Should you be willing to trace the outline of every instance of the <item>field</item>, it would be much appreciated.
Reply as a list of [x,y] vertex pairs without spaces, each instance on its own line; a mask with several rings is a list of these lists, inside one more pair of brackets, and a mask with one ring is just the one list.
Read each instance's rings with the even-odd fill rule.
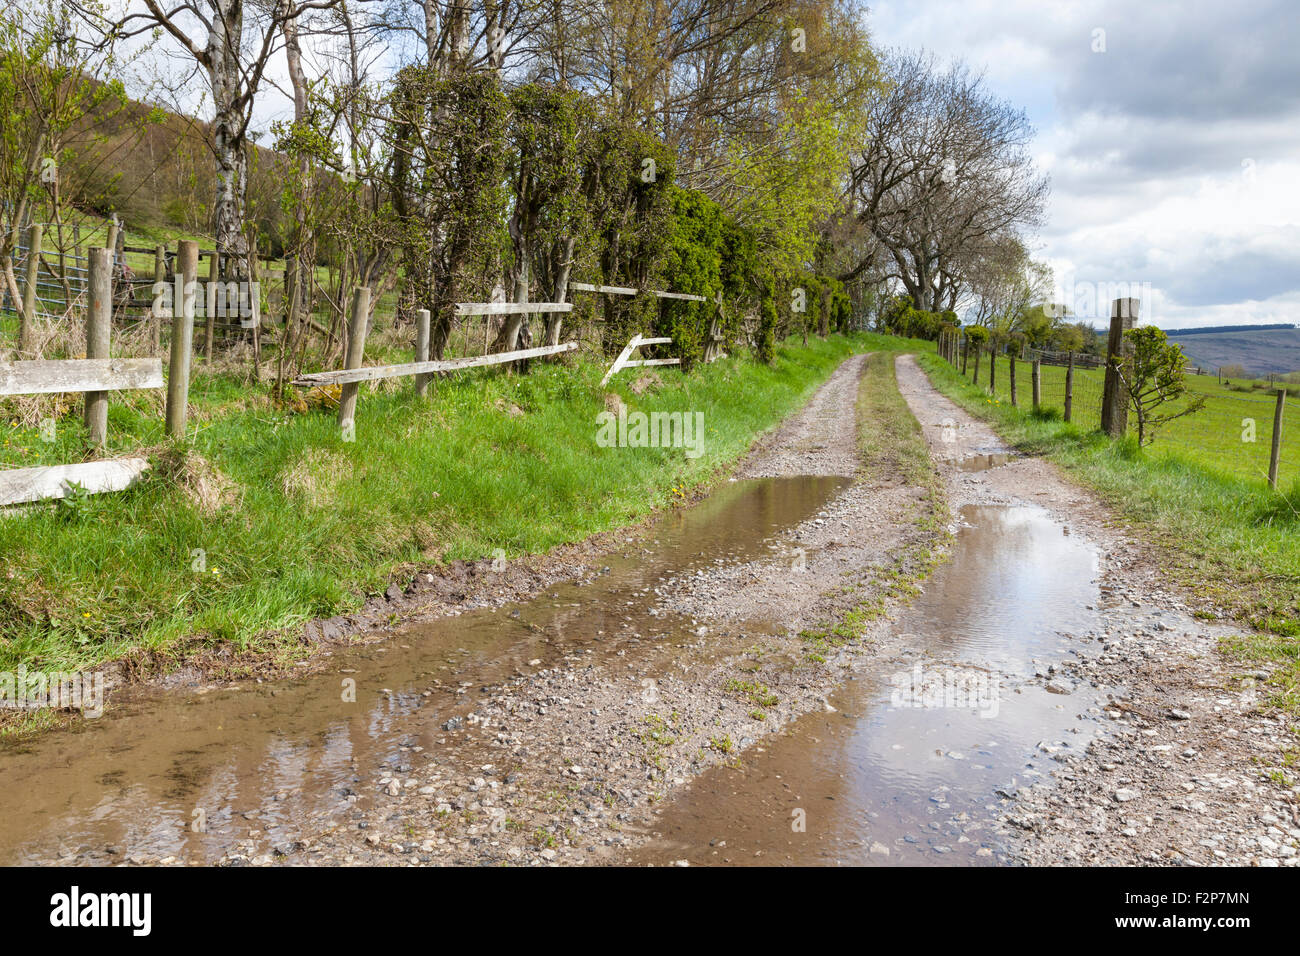
[[[1160,428],[1147,453],[1154,457],[1170,454],[1225,476],[1263,482],[1267,480],[1276,398],[1262,389],[1239,391],[1218,383],[1213,375],[1188,375],[1189,392],[1207,397],[1207,405],[1201,411],[1175,420]],[[1104,369],[1075,369],[1072,421],[1085,429],[1099,428]],[[1283,422],[1279,486],[1286,488],[1300,480],[1300,400],[1294,392],[1288,397]],[[1043,365],[1042,370],[1043,406],[1062,410],[1064,403],[1066,370],[1062,367]],[[1017,362],[1017,393],[1020,406],[1029,408],[1032,401],[1032,369],[1028,362]],[[1010,404],[1010,381],[1009,360],[1003,356],[997,363],[995,400]],[[981,358],[980,383],[988,384],[988,355]],[[1135,432],[1135,420],[1130,413],[1130,430]]]

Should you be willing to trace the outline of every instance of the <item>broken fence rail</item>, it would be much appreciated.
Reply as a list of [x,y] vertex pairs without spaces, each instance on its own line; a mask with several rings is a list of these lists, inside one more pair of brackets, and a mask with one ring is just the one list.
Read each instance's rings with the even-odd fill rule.
[[[618,295],[637,295],[641,291],[635,288],[599,285],[575,282],[570,282],[569,287],[573,291]],[[662,298],[703,302],[708,301],[705,296],[683,293],[654,290],[647,290],[657,297]]]
[[573,350],[579,347],[575,341],[558,345],[539,347],[456,359],[438,360],[303,374],[294,380],[293,385],[300,387],[353,383],[405,376],[454,371],[476,367],[482,367],[557,354]]
[[599,383],[603,388],[615,374],[625,368],[643,366],[670,365],[681,365],[681,358],[629,360],[631,355],[637,348],[643,346],[661,344],[670,344],[673,340],[668,337],[644,338],[639,334],[635,334]]

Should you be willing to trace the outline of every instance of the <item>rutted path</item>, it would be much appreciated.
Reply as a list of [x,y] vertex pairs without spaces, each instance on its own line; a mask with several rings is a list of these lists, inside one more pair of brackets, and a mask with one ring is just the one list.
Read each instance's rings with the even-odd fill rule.
[[[1216,651],[1216,639],[1232,631],[1194,619],[1184,597],[1166,584],[1143,544],[1120,530],[1110,513],[1045,460],[1018,457],[993,469],[968,474],[955,465],[944,466],[954,505],[1032,503],[1052,514],[1070,536],[1081,536],[1099,549],[1101,578],[1097,626],[1076,634],[1068,656],[1049,663],[1052,678],[1074,688],[1123,687],[1095,716],[1098,735],[1081,753],[1048,745],[1048,779],[1010,790],[1002,800],[1006,821],[1024,834],[1018,858],[1030,864],[1179,864],[1296,865],[1300,831],[1296,788],[1286,790],[1267,779],[1295,739],[1283,718],[1257,712],[1256,681],[1265,674],[1244,672],[1226,662]],[[956,459],[1005,451],[994,432],[936,391],[910,356],[897,362],[899,386],[923,426],[936,458]]]
[[[937,653],[899,630],[896,618],[943,630],[962,627],[976,603],[997,610],[998,595],[964,594],[959,584],[1027,534],[1023,525],[997,524],[998,513],[1036,507],[1034,547],[1078,561],[1082,546],[1099,581],[1074,574],[1100,595],[1093,606],[1062,608],[1062,621],[1027,673],[990,658],[1038,710],[1016,703],[1017,723],[974,760],[948,746],[932,758],[956,785],[939,783],[917,811],[915,788],[886,770],[854,785],[902,807],[897,820],[867,816],[819,833],[818,861],[865,855],[872,861],[996,862],[1295,862],[1296,825],[1289,796],[1260,778],[1291,739],[1279,722],[1252,713],[1250,690],[1216,662],[1213,629],[1192,620],[1177,596],[1162,589],[1141,547],[1111,527],[1107,513],[1042,460],[980,457],[1004,452],[994,434],[933,390],[911,358],[897,361],[898,381],[942,466],[955,509],[982,526],[988,554],[970,550],[971,528],[954,558],[953,594],[935,586],[907,611],[888,598],[854,643],[810,654],[799,634],[887,593],[885,567],[937,542],[911,520],[927,492],[894,476],[858,472],[855,401],[865,357],[847,360],[803,409],[765,439],[729,483],[695,506],[665,515],[612,550],[585,553],[604,567],[567,582],[565,569],[527,600],[507,573],[493,595],[491,575],[475,574],[440,613],[389,628],[388,639],[336,652],[328,670],[300,678],[150,702],[73,735],[52,735],[0,759],[3,770],[41,782],[41,788],[10,788],[0,799],[0,844],[9,860],[76,863],[366,864],[668,862],[657,836],[695,798],[714,810],[728,799],[728,763],[761,763],[792,748],[808,761],[806,780],[750,774],[768,805],[755,808],[757,846],[789,830],[788,789],[842,788],[844,769],[824,757],[823,740],[842,740],[885,674]],[[1054,728],[1024,759],[1015,749],[1035,712]],[[706,863],[734,852],[706,838],[697,848]],[[1075,541],[1057,546],[1041,537],[1044,521]],[[949,730],[921,721],[911,746]]]
[[[847,360],[804,408],[771,435],[739,471],[736,483],[714,497],[750,499],[765,488],[792,488],[821,507],[766,539],[757,553],[720,555],[659,574],[639,589],[616,592],[626,612],[616,631],[601,631],[596,645],[566,654],[554,664],[497,684],[448,720],[402,770],[370,781],[364,792],[380,791],[369,808],[354,810],[347,826],[303,848],[293,859],[309,862],[620,862],[651,831],[660,803],[687,781],[759,743],[802,713],[826,709],[826,695],[842,681],[844,659],[812,664],[804,661],[798,630],[853,603],[845,585],[871,587],[875,565],[919,535],[900,520],[919,491],[896,483],[848,482],[857,467],[856,397],[864,356]],[[740,531],[734,526],[721,529],[727,538]]]
[[744,476],[694,506],[666,514],[603,555],[607,566],[512,605],[492,593],[492,575],[477,573],[443,615],[391,626],[385,641],[371,625],[366,645],[338,650],[318,674],[141,700],[75,734],[51,734],[0,758],[5,773],[41,778],[42,786],[0,794],[0,848],[9,861],[163,864],[418,864],[619,860],[668,793],[806,711],[820,709],[842,673],[838,661],[808,664],[795,634],[805,621],[826,619],[851,600],[845,586],[873,587],[873,565],[917,535],[900,520],[917,492],[895,482],[851,484],[856,465],[855,398],[864,358],[846,360],[804,408],[766,439],[738,473]]

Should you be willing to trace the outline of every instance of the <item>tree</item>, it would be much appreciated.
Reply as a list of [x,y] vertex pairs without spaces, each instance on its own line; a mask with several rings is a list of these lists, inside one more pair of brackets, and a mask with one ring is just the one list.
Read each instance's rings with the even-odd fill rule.
[[872,240],[859,263],[845,276],[863,274],[899,281],[921,311],[954,309],[971,266],[994,240],[1040,223],[1048,182],[1035,170],[1028,149],[1032,131],[1023,113],[988,94],[981,79],[957,64],[940,71],[926,55],[903,55],[889,62],[890,91],[871,106],[864,141],[854,165],[851,187],[856,216]]
[[1175,402],[1186,393],[1184,372],[1185,358],[1179,345],[1168,342],[1164,331],[1153,326],[1142,326],[1125,332],[1125,337],[1133,351],[1126,360],[1117,364],[1119,376],[1128,393],[1128,402],[1137,419],[1139,445],[1145,445],[1154,439],[1155,430],[1168,422],[1200,410],[1207,403],[1204,396],[1194,396],[1179,410],[1159,411]]
[[[213,208],[213,228],[219,257],[225,262],[224,277],[228,282],[250,280],[248,231],[246,225],[249,131],[254,104],[267,67],[285,33],[285,25],[309,11],[330,8],[341,0],[272,0],[265,6],[250,5],[252,16],[246,16],[245,0],[195,0],[165,11],[159,0],[143,0],[147,12],[129,14],[104,27],[108,35],[128,38],[147,33],[165,32],[205,73],[212,98],[211,145],[217,168]],[[104,18],[96,11],[87,11],[92,18],[103,23]]]
[[68,147],[67,136],[91,113],[117,118],[126,102],[124,90],[112,74],[117,65],[115,37],[107,36],[93,44],[78,36],[67,7],[55,0],[41,0],[12,10],[0,22],[0,198],[0,277],[19,315],[19,352],[32,350],[35,316],[27,314],[17,284],[13,258],[23,229],[42,208],[61,226],[61,170]]

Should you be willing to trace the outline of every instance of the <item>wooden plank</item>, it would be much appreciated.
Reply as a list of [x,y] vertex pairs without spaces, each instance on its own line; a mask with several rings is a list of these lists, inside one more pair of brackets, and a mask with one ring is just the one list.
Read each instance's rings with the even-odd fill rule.
[[671,358],[667,359],[656,359],[628,361],[622,364],[624,368],[638,366],[652,366],[677,365],[681,364],[681,358]]
[[638,290],[634,288],[587,284],[589,283],[569,282],[569,288],[575,291],[620,295],[638,295]]
[[662,298],[703,302],[707,301],[706,297],[698,295],[660,291],[654,291],[653,294],[658,297]]
[[162,364],[160,358],[117,358],[111,359],[42,360],[0,363],[0,395],[8,395],[163,388]]
[[513,302],[487,303],[456,303],[456,315],[461,316],[571,312],[573,307],[572,303],[530,302],[523,303]]
[[654,338],[641,338],[638,343],[638,347],[661,344],[670,344],[673,340],[669,337],[658,337]]
[[474,357],[446,360],[438,360],[347,370],[310,373],[299,376],[292,384],[299,387],[349,383],[440,372],[446,372],[506,363],[523,359],[546,356],[573,350],[578,347],[576,341],[553,346],[546,346]]
[[[636,288],[596,285],[585,283],[571,282],[569,288],[576,291],[621,295],[636,295],[640,293]],[[703,302],[707,301],[706,297],[698,295],[663,291],[653,291],[650,293],[660,298],[664,298]]]
[[122,490],[132,485],[149,466],[145,458],[132,458],[100,461],[68,465],[0,470],[0,506],[20,504],[67,497],[71,492],[71,485],[75,482],[91,494]]
[[641,342],[641,337],[639,333],[633,335],[626,346],[622,351],[600,382],[600,386],[604,387],[610,379],[615,374],[622,368]]

